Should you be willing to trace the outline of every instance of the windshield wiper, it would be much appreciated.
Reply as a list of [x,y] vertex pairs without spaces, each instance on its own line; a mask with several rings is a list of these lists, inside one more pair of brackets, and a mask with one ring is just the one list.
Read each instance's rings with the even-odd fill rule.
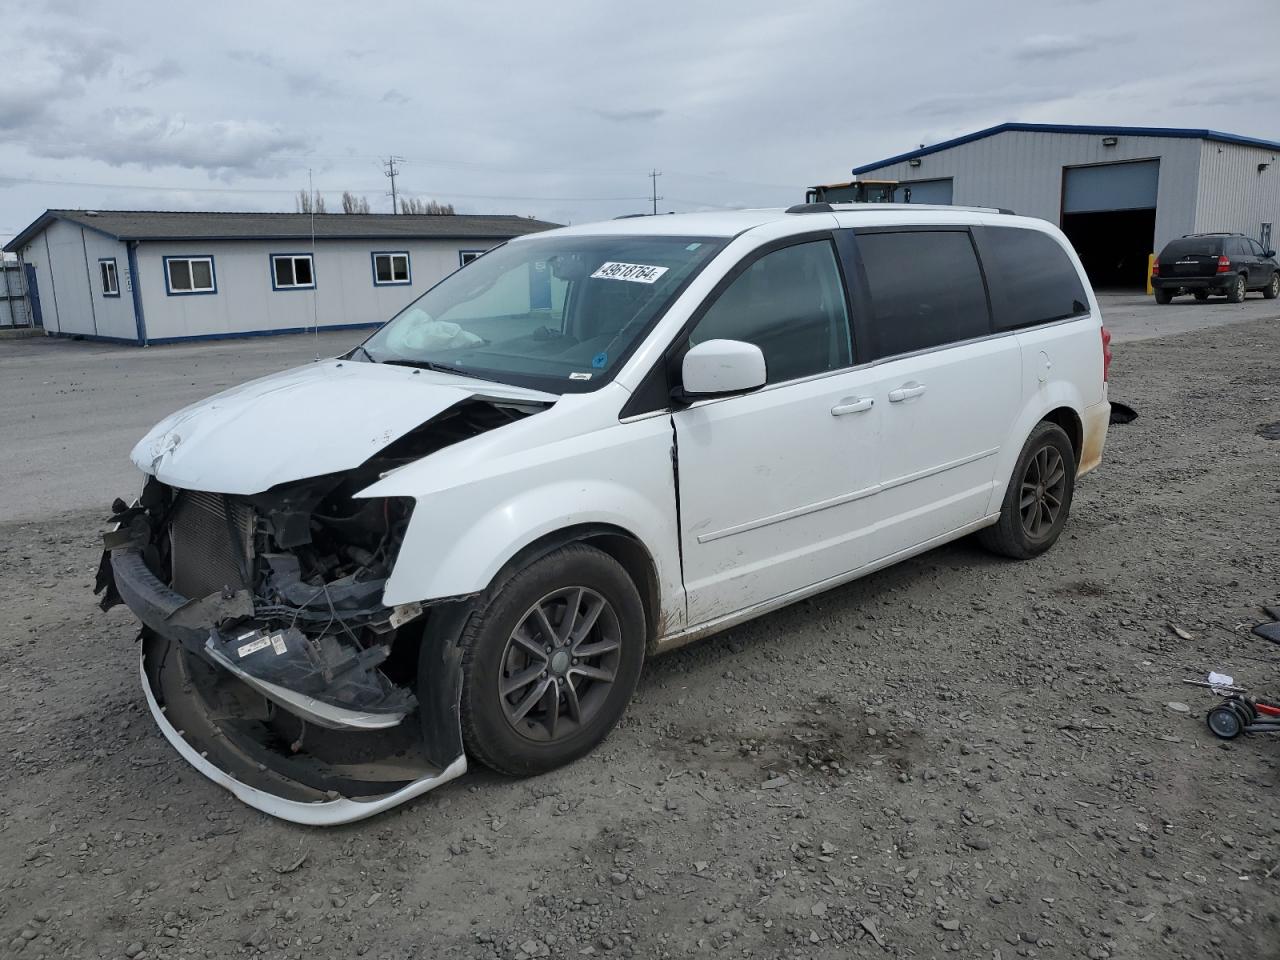
[[363,353],[368,362],[374,363],[378,362],[362,343],[356,346],[347,356],[347,359],[351,359],[357,351]]
[[394,358],[383,360],[378,362],[388,365],[404,366],[446,373],[461,377],[496,382],[503,382],[493,377],[486,376],[450,365],[422,360],[416,360],[401,358]]

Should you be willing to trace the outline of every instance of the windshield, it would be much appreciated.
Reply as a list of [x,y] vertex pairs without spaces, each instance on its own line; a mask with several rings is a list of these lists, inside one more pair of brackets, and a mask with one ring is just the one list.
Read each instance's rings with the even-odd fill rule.
[[364,357],[373,361],[446,368],[465,375],[530,386],[557,393],[588,391],[610,378],[685,283],[724,246],[724,239],[641,236],[547,236],[504,244],[456,271],[400,312],[363,344]]

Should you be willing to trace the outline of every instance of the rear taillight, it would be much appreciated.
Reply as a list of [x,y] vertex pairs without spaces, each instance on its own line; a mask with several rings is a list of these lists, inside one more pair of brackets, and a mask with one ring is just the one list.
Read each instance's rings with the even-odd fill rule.
[[1153,261],[1151,268],[1151,276],[1155,277],[1159,276],[1159,266],[1158,262]]
[[1217,264],[1217,273],[1226,273],[1231,271],[1231,260],[1225,255],[1220,255]]
[[1111,345],[1111,334],[1105,326],[1101,326],[1101,331],[1103,366],[1103,380],[1107,383],[1109,376],[1109,369],[1112,358]]

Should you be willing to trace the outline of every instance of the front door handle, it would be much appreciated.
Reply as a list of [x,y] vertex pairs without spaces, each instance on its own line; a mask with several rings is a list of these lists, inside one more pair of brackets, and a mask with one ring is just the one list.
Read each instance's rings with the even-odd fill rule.
[[843,401],[832,407],[830,412],[834,416],[839,416],[867,411],[873,408],[874,402],[873,398],[857,398]]
[[922,384],[911,384],[892,390],[888,394],[888,398],[890,402],[897,403],[912,398],[917,397],[925,393],[926,387]]

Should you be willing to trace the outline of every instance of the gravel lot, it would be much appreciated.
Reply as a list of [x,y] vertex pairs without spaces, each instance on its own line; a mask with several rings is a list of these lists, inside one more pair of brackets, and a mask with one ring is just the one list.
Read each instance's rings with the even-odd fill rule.
[[[377,820],[322,832],[283,824],[249,809],[196,774],[159,737],[138,691],[134,622],[122,607],[102,616],[89,593],[103,509],[10,511],[0,525],[7,602],[0,609],[0,955],[28,957],[680,957],[700,953],[752,957],[1227,957],[1280,958],[1280,738],[1214,742],[1202,724],[1213,697],[1178,683],[1213,668],[1280,693],[1280,652],[1247,632],[1280,597],[1280,443],[1257,436],[1258,426],[1280,420],[1280,320],[1258,320],[1128,344],[1116,350],[1111,395],[1140,409],[1138,422],[1113,428],[1103,466],[1080,485],[1068,533],[1051,554],[1023,565],[996,560],[960,542],[648,664],[631,712],[601,750],[571,767],[534,780],[510,781],[481,771]],[[87,458],[61,488],[70,496],[90,482],[110,501],[109,468]],[[101,417],[101,395],[82,393],[83,434]],[[5,487],[39,506],[34,475]],[[73,459],[79,439],[69,426],[63,450]]]

